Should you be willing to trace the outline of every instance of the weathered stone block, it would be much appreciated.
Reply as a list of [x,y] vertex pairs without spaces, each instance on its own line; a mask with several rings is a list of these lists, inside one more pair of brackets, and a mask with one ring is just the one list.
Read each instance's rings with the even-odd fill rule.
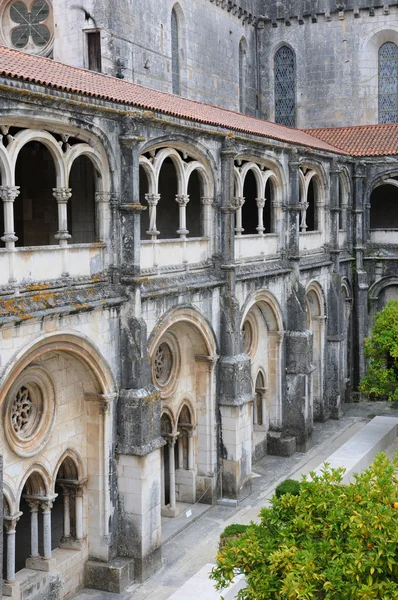
[[280,432],[268,432],[267,439],[267,446],[268,454],[278,456],[288,457],[293,455],[296,450],[296,438],[293,436],[285,436]]
[[86,587],[99,590],[116,593],[120,593],[129,585],[134,581],[134,562],[132,559],[120,558],[116,558],[106,563],[87,561],[85,568],[85,583]]

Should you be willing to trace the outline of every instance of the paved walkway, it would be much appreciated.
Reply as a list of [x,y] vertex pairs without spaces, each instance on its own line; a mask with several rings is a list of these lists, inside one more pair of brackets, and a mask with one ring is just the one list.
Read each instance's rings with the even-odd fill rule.
[[197,520],[163,545],[163,568],[144,584],[134,584],[120,595],[89,590],[85,590],[76,595],[73,600],[167,600],[195,574],[208,563],[213,563],[217,551],[220,532],[230,523],[249,523],[257,518],[260,509],[272,495],[276,485],[288,477],[300,478],[302,474],[307,474],[321,464],[336,450],[376,415],[385,415],[398,416],[398,404],[382,403],[347,404],[345,417],[338,421],[329,421],[323,424],[314,424],[314,447],[305,454],[296,454],[289,458],[266,456],[253,466],[253,486],[251,495],[235,508],[220,506],[213,506]]

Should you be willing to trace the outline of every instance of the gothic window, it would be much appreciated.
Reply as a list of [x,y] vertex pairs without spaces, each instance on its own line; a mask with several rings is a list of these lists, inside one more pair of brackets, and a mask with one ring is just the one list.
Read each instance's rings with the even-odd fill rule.
[[178,21],[176,11],[177,10],[173,9],[171,15],[171,43],[172,65],[172,92],[175,94],[180,94],[180,75],[179,44],[179,40]]
[[275,86],[275,122],[284,125],[292,127],[296,127],[296,84],[295,61],[294,52],[287,46],[282,46],[275,54],[274,70]]
[[379,123],[394,123],[398,122],[398,46],[390,41],[382,45],[379,50]]

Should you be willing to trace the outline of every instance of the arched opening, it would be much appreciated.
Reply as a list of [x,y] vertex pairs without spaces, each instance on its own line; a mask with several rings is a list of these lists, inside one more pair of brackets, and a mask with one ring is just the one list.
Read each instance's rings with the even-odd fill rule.
[[194,459],[194,452],[193,421],[190,410],[187,405],[184,405],[180,412],[177,425],[177,430],[178,436],[177,440],[178,458],[176,474],[176,498],[178,502],[186,502],[191,503],[193,500],[193,481]]
[[307,292],[306,296],[307,306],[307,325],[313,336],[313,357],[312,362],[314,369],[312,373],[312,403],[313,417],[315,421],[324,421],[324,415],[323,370],[324,359],[323,361],[324,349],[324,310],[322,302],[322,296],[320,292],[310,288]]
[[256,179],[253,170],[249,170],[245,177],[243,191],[243,195],[245,199],[242,209],[242,221],[243,233],[244,235],[257,234],[258,218],[258,212],[256,200],[258,196]]
[[54,160],[49,150],[41,143],[37,141],[30,141],[20,151],[16,162],[15,177],[16,186],[20,186],[20,193],[14,204],[15,233],[18,238],[17,246],[39,246],[56,244],[55,236],[58,230],[58,214],[57,203],[53,195],[53,189],[57,187]]
[[66,548],[73,547],[73,542],[78,542],[82,540],[83,536],[83,486],[79,478],[77,466],[75,462],[70,456],[66,456],[59,467],[55,482],[55,491],[58,495],[59,503],[62,508],[62,518],[59,518],[57,525],[57,537],[59,540],[59,545]]
[[282,337],[282,322],[280,310],[275,301],[267,292],[261,292],[256,295],[256,299],[243,319],[242,330],[245,352],[251,358],[251,369],[254,393],[252,449],[253,461],[258,460],[267,453],[267,434],[269,430],[280,431],[282,426],[282,394],[281,367],[282,355],[281,351]]
[[393,229],[398,228],[398,180],[397,182],[397,186],[392,184],[385,184],[377,186],[372,192],[370,199],[370,229]]
[[189,177],[188,188],[189,202],[186,209],[186,218],[187,228],[189,232],[189,237],[201,237],[203,234],[203,222],[202,215],[201,198],[203,195],[202,187],[200,177],[198,170],[194,170]]
[[344,335],[343,358],[343,379],[344,387],[343,392],[345,401],[349,402],[351,398],[351,378],[353,362],[352,357],[352,298],[351,293],[347,285],[342,285],[342,296],[344,304],[343,307],[343,327]]
[[178,18],[176,8],[173,8],[171,14],[171,54],[172,88],[172,92],[175,94],[180,94],[180,39]]
[[246,39],[242,38],[239,45],[239,111],[245,114],[246,110],[246,91],[247,69],[247,51],[248,51]]
[[179,228],[179,208],[175,198],[178,193],[178,181],[176,168],[171,158],[169,156],[163,161],[159,175],[159,182],[158,189],[160,196],[159,203],[157,209],[157,228],[160,232],[159,239],[172,239],[178,237],[177,231]]
[[275,113],[275,122],[284,125],[291,127],[296,127],[296,77],[295,56],[293,50],[287,46],[282,46],[276,51],[274,62],[274,91]]
[[170,491],[175,485],[175,466],[173,470],[171,470],[170,463],[175,464],[175,455],[176,451],[172,436],[173,430],[171,419],[166,413],[163,413],[161,417],[161,434],[167,443],[163,446],[162,451],[162,507],[171,508],[175,507],[175,496],[171,496]]
[[147,207],[147,210],[142,211],[141,214],[140,227],[141,225],[141,239],[144,240],[149,238],[147,232],[149,229],[149,212],[145,198],[149,191],[149,182],[148,177],[143,166],[140,164],[139,171],[139,179],[140,201],[141,205]]
[[[4,209],[4,203],[0,196],[0,248],[4,247],[5,246],[5,242],[1,239],[4,235],[5,234],[5,230]],[[0,185],[3,185],[2,173],[1,164],[0,167]]]
[[308,205],[306,213],[306,219],[307,231],[318,231],[318,203],[319,187],[319,183],[315,175],[314,177],[311,178],[308,188],[307,195],[307,201]]
[[86,155],[81,155],[74,160],[69,177],[69,186],[72,191],[72,195],[68,202],[68,233],[72,236],[71,243],[90,243],[95,242],[97,238],[96,225],[96,209],[95,204],[96,178],[96,174],[94,166],[91,160]]
[[9,519],[11,515],[11,510],[7,499],[3,494],[3,533],[2,531],[3,539],[3,561],[2,565],[3,569],[2,571],[4,579],[7,579],[7,545],[8,547],[7,540],[7,519]]
[[379,123],[398,123],[398,46],[392,42],[385,42],[379,49],[378,81],[379,87],[378,91],[379,101]]
[[275,227],[273,217],[274,188],[274,183],[271,178],[268,178],[266,185],[265,192],[265,196],[266,200],[264,208],[264,225],[266,234],[275,232]]

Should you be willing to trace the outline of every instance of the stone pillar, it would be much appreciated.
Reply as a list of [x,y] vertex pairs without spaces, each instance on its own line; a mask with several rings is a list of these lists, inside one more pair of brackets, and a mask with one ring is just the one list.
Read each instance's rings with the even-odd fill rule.
[[266,200],[265,198],[256,198],[256,202],[258,210],[258,224],[256,228],[259,234],[260,235],[264,235],[264,231],[265,229],[263,220],[263,216],[264,208]]
[[183,469],[184,468],[183,453],[183,436],[181,432],[178,438],[178,467],[179,469]]
[[62,486],[63,496],[63,504],[64,520],[63,541],[67,541],[71,538],[70,515],[70,488],[66,486]]
[[245,202],[245,198],[243,197],[234,197],[233,202],[234,202],[234,206],[236,210],[236,222],[235,233],[237,237],[239,237],[243,234],[244,230],[242,226],[242,208]]
[[53,500],[45,500],[40,503],[42,508],[43,516],[43,559],[51,559],[52,553],[52,541],[51,518],[51,512],[53,504]]
[[20,192],[19,186],[0,186],[0,197],[3,203],[4,219],[5,232],[0,232],[2,234],[1,240],[5,242],[6,248],[11,250],[15,248],[15,243],[19,239],[15,236],[14,225],[14,202]]
[[147,348],[147,335],[144,321],[126,313],[121,319],[120,368],[121,367],[119,400],[117,406],[117,449],[118,455],[117,468],[120,508],[119,515],[118,554],[133,559],[138,580],[144,580],[161,566],[161,448],[165,443],[160,431],[161,406],[159,393],[151,382],[151,368]]
[[4,526],[6,533],[7,552],[6,577],[6,583],[11,584],[15,582],[15,546],[16,526],[19,519],[23,512],[20,512],[15,515],[11,516],[4,516]]
[[353,192],[353,211],[354,215],[353,232],[353,242],[355,258],[354,297],[353,331],[354,333],[353,348],[354,374],[354,389],[356,389],[360,381],[366,372],[366,363],[364,353],[365,338],[368,334],[368,277],[364,267],[365,239],[365,221],[364,208],[365,200],[364,196],[365,192],[365,188],[366,166],[362,163],[356,163],[354,167],[353,181],[354,185]]
[[151,241],[157,241],[157,236],[161,233],[157,229],[156,221],[157,215],[157,205],[161,197],[160,194],[145,194],[145,200],[147,201],[149,208],[149,229],[145,232],[151,236]]
[[193,429],[189,429],[188,432],[188,470],[193,470],[194,468],[194,446]]
[[176,195],[176,201],[179,207],[179,229],[176,231],[179,235],[181,240],[186,240],[187,235],[189,232],[186,227],[186,207],[189,201],[189,195]]
[[55,234],[55,239],[59,240],[59,244],[61,247],[67,245],[67,240],[71,238],[71,236],[68,232],[67,209],[67,204],[72,195],[72,190],[69,188],[63,187],[65,188],[53,188],[53,195],[57,202],[58,208],[58,231],[56,235]]
[[121,215],[121,264],[122,273],[126,276],[136,276],[140,273],[141,212],[147,208],[140,204],[139,187],[139,146],[144,139],[130,135],[124,135],[119,138],[121,155],[121,174],[122,192],[121,203],[119,207]]
[[[290,194],[288,198],[287,232],[287,244],[286,249],[291,271],[290,276],[290,291],[287,302],[287,310],[286,321],[287,329],[285,337],[286,365],[286,386],[283,431],[285,436],[294,436],[296,440],[296,446],[299,451],[306,451],[313,444],[311,439],[313,424],[311,393],[312,353],[312,334],[307,329],[307,322],[305,289],[300,281],[299,226],[299,215],[302,208],[299,202],[299,165],[295,152],[289,163],[289,174]],[[279,449],[275,444],[274,453],[283,453],[283,446]]]
[[174,435],[168,440],[169,454],[169,475],[170,497],[170,507],[171,511],[174,511],[176,507],[176,490],[175,467],[175,447],[176,439]]
[[76,484],[75,501],[75,521],[76,539],[80,540],[84,537],[83,524],[83,499],[84,485]]
[[221,487],[223,496],[236,499],[243,497],[249,493],[251,488],[251,472],[252,442],[250,412],[250,404],[253,400],[250,360],[243,352],[240,325],[240,308],[235,293],[236,283],[234,241],[234,211],[241,208],[242,198],[236,199],[234,195],[234,159],[236,152],[233,147],[233,141],[226,137],[221,157],[222,204],[221,208],[222,218],[221,240],[222,262],[221,268],[225,277],[225,282],[221,300],[221,324],[219,372],[220,435],[219,446],[221,461]]
[[39,504],[39,500],[30,499],[26,499],[31,511],[31,558],[39,558],[39,537],[38,520]]

